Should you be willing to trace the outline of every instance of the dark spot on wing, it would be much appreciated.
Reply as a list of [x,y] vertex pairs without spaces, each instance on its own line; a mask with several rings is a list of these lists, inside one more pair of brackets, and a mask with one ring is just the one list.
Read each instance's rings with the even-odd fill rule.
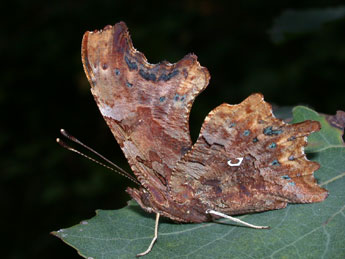
[[281,129],[274,130],[272,126],[270,126],[265,128],[264,127],[263,134],[266,135],[270,136],[274,135],[278,135],[282,133],[284,131]]
[[114,71],[116,76],[120,75],[120,70],[116,68],[115,69]]
[[137,64],[135,64],[137,63],[133,61],[133,62],[129,60],[129,59],[126,55],[125,57],[125,61],[130,71],[135,70],[139,69],[138,68]]
[[250,130],[245,130],[243,133],[244,136],[249,136],[250,134]]
[[287,180],[291,180],[291,179],[288,175],[284,175],[280,178]]
[[167,81],[169,80],[175,76],[179,74],[179,70],[173,70],[173,71],[167,74],[164,73],[159,76],[158,81],[162,81],[161,80],[166,82]]
[[279,166],[280,164],[278,160],[276,159],[272,161],[271,165],[275,165],[274,166],[276,165]]
[[180,97],[179,94],[175,94],[174,99],[174,101],[178,101]]
[[269,148],[272,148],[270,149],[276,148],[277,144],[273,142],[273,144],[272,142],[269,146]]
[[146,80],[148,81],[152,81],[155,82],[156,80],[156,75],[154,73],[150,73],[145,71],[142,69],[140,69],[139,72],[140,76]]

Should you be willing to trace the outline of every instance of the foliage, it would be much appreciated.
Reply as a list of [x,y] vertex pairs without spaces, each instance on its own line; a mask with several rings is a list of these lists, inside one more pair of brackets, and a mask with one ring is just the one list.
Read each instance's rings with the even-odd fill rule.
[[[2,13],[0,50],[3,67],[1,71],[0,103],[1,113],[0,131],[1,167],[0,182],[2,233],[6,237],[2,244],[2,258],[23,258],[80,258],[73,250],[48,234],[61,226],[71,226],[81,219],[92,217],[94,208],[117,209],[125,206],[128,196],[124,191],[131,183],[125,179],[104,169],[61,148],[55,141],[61,126],[129,172],[129,167],[120,150],[98,110],[90,92],[80,59],[80,49],[82,34],[87,30],[99,29],[122,20],[127,23],[136,48],[146,55],[149,62],[154,63],[164,60],[175,62],[191,51],[198,55],[199,63],[209,69],[212,76],[209,88],[195,100],[190,119],[191,133],[195,140],[206,114],[222,102],[238,103],[254,92],[262,92],[267,101],[284,107],[306,104],[323,113],[333,114],[337,109],[345,110],[345,79],[344,75],[345,59],[345,48],[344,19],[338,19],[328,23],[311,32],[291,36],[279,44],[274,44],[267,33],[276,18],[287,10],[327,9],[342,4],[340,0],[288,1],[236,1],[220,0],[150,1],[106,0],[90,1],[47,1],[39,0],[33,1],[15,0],[2,3]],[[147,233],[147,243],[151,235],[151,228]],[[156,249],[164,241],[158,241]]]
[[[309,137],[309,154],[312,154],[312,160],[319,162],[322,166],[315,174],[321,186],[329,190],[329,196],[323,203],[289,205],[285,209],[241,216],[241,219],[254,224],[271,226],[270,230],[256,230],[233,225],[224,220],[217,223],[191,224],[175,224],[169,221],[160,221],[158,240],[152,251],[146,258],[229,258],[291,258],[295,257],[308,258],[343,258],[345,254],[345,248],[343,244],[345,237],[345,218],[344,214],[345,204],[345,147],[341,138],[341,131],[335,129],[320,115],[308,108],[298,107],[293,110],[294,122],[310,119],[320,121],[323,127],[320,132],[314,133]],[[122,209],[113,211],[98,210],[96,216],[92,219],[83,221],[78,225],[66,229],[62,229],[53,233],[65,242],[77,249],[78,253],[87,258],[132,258],[136,254],[145,250],[152,239],[154,228],[154,218],[150,215],[145,214],[136,203],[130,202],[128,206]]]

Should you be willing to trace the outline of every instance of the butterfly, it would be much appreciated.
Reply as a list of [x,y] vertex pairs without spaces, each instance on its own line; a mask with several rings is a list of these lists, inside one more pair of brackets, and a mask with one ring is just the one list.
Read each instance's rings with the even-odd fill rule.
[[319,167],[318,163],[308,160],[304,152],[308,134],[320,130],[320,124],[315,121],[306,121],[296,124],[288,124],[273,115],[271,105],[265,102],[261,94],[253,94],[238,105],[222,104],[210,112],[205,119],[196,143],[192,144],[188,123],[191,107],[195,97],[207,87],[210,77],[208,70],[200,65],[195,55],[190,54],[174,64],[164,61],[157,64],[150,64],[142,53],[134,49],[126,24],[121,22],[111,26],[107,26],[102,30],[85,33],[82,42],[82,61],[86,75],[91,85],[91,91],[102,115],[122,150],[139,184],[138,188],[126,188],[129,194],[145,211],[157,214],[155,236],[148,250],[139,255],[148,253],[157,237],[158,220],[161,215],[178,222],[205,222],[219,217],[284,208],[289,203],[310,203],[323,201],[327,196],[327,190],[318,186],[313,174]]

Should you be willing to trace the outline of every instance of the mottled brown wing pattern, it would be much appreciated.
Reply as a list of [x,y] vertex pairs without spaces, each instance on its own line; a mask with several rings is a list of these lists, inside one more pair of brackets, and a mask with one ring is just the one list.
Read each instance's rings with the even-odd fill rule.
[[124,153],[133,171],[141,185],[138,189],[128,187],[127,192],[147,211],[156,213],[181,222],[202,222],[211,220],[210,209],[228,214],[237,214],[283,208],[288,203],[303,203],[323,201],[326,197],[327,191],[318,186],[312,173],[319,168],[318,164],[307,159],[303,149],[307,142],[306,137],[311,133],[320,129],[319,122],[307,121],[297,124],[289,125],[273,116],[271,106],[265,102],[261,94],[254,94],[238,105],[223,104],[212,111],[206,118],[197,141],[193,146],[190,139],[188,122],[191,106],[195,98],[208,84],[210,76],[206,68],[200,66],[195,55],[188,55],[175,64],[164,62],[157,64],[149,64],[144,55],[134,49],[126,25],[122,21],[114,26],[107,26],[103,30],[85,33],[82,44],[82,57],[84,68],[91,86],[91,91],[104,118]]
[[[188,122],[189,114],[193,100],[207,85],[210,77],[206,68],[200,66],[195,55],[188,55],[178,62],[174,64],[163,62],[159,64],[149,64],[143,54],[134,49],[126,25],[122,21],[114,26],[107,26],[103,30],[85,33],[82,43],[82,57],[84,68],[91,86],[91,90],[101,113],[124,153],[134,173],[144,188],[150,192],[154,192],[159,201],[165,203],[166,179],[170,179],[170,174],[177,161],[190,149],[192,144],[190,139]],[[134,189],[132,195],[136,195],[138,190]]]
[[[264,101],[262,94],[254,94],[238,105],[223,104],[212,111],[206,118],[197,141],[192,148],[178,163],[174,170],[169,184],[171,197],[180,204],[197,200],[204,205],[206,209],[213,209],[228,214],[237,214],[283,208],[288,203],[303,203],[318,202],[324,200],[328,191],[318,186],[313,176],[313,172],[319,168],[319,164],[308,160],[304,152],[304,147],[307,143],[307,135],[320,129],[320,123],[313,121],[306,121],[301,123],[290,125],[273,116],[271,106]],[[244,158],[239,166],[229,166],[237,163],[237,158]]]

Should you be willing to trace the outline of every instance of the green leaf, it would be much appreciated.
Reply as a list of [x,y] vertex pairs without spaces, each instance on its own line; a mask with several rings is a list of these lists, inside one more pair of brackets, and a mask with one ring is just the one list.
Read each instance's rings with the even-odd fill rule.
[[[341,140],[341,131],[330,126],[324,117],[305,107],[298,107],[293,110],[294,122],[309,119],[321,121],[322,130],[309,138],[312,145],[308,150],[312,152],[312,159],[320,163],[322,167],[314,174],[321,186],[329,190],[329,196],[324,202],[311,204],[293,204],[284,209],[245,215],[238,218],[254,224],[271,226],[270,230],[257,230],[235,225],[225,220],[221,220],[217,223],[191,224],[176,224],[166,219],[160,219],[158,240],[146,258],[345,258],[345,187],[345,148]],[[77,250],[79,254],[86,258],[133,258],[136,254],[146,250],[152,240],[154,229],[154,215],[145,213],[136,203],[130,202],[128,206],[119,210],[110,211],[98,210],[96,216],[72,227],[54,232],[52,233]]]
[[313,133],[308,137],[308,145],[305,149],[307,153],[318,152],[333,147],[343,147],[342,132],[341,130],[330,125],[324,116],[320,115],[316,112],[309,108],[302,106],[298,106],[293,109],[293,119],[292,123],[296,123],[301,122],[306,120],[310,120],[319,121],[321,125],[321,131]]
[[273,26],[269,31],[271,38],[274,43],[278,43],[282,42],[286,40],[286,34],[295,34],[308,33],[320,29],[322,25],[328,22],[334,21],[343,18],[345,15],[345,6],[338,6],[340,7],[318,9],[298,10],[287,10],[283,12],[280,16],[275,19]]

